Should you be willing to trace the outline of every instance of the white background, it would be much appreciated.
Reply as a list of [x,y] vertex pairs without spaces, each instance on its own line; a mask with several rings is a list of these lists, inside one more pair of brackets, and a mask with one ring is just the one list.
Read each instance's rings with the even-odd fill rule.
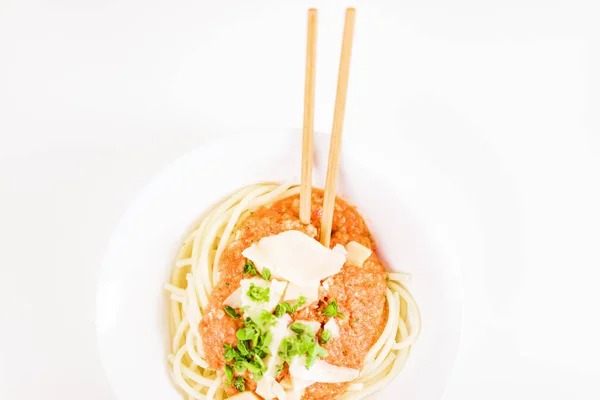
[[[152,176],[176,157],[216,136],[265,128],[297,127],[301,125],[306,5],[320,6],[316,128],[325,132],[330,129],[345,1],[258,1],[58,0],[54,1],[0,0],[0,399],[114,399],[97,356],[95,333],[95,296],[97,271],[111,232],[130,201]],[[352,1],[359,8],[346,123],[350,135],[367,135],[382,146],[394,146],[394,138],[402,136],[439,168],[470,201],[482,238],[473,245],[472,259],[463,266],[465,301],[462,349],[444,399],[600,399],[600,349],[599,295],[600,261],[600,15],[594,1]]]

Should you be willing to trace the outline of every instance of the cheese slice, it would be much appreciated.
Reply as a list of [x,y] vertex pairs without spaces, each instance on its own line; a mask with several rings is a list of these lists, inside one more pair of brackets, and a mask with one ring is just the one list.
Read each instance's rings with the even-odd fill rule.
[[284,389],[280,383],[276,381],[274,377],[270,376],[264,376],[257,384],[256,393],[266,400],[271,400],[275,399],[282,400],[286,400],[287,395]]
[[338,273],[346,260],[346,249],[342,246],[338,245],[331,249],[326,248],[316,240],[298,230],[290,230],[279,234],[262,238],[259,242],[253,244],[242,252],[243,256],[253,261],[259,271],[268,267],[273,277],[284,279],[298,286],[311,287],[318,287],[321,280]]
[[228,397],[228,400],[259,400],[261,399],[252,392],[246,391],[237,394],[231,397]]
[[332,277],[328,277],[330,278],[325,279],[322,284],[322,288],[326,291],[324,292],[328,292],[333,284],[333,282],[334,282]]
[[310,380],[306,380],[294,377],[290,377],[291,387],[291,391],[298,393],[303,393],[305,389],[315,383],[315,381]]
[[366,247],[355,241],[351,241],[346,246],[347,256],[346,260],[349,264],[357,266],[362,266],[367,259],[371,256],[372,250]]
[[303,306],[298,308],[298,311],[309,305],[319,300],[319,290],[318,286],[299,286],[293,283],[289,283],[283,298],[284,301],[292,303],[298,300],[302,296],[306,297],[306,302]]
[[314,381],[308,381],[292,377],[288,374],[280,383],[283,389],[285,389],[286,399],[289,400],[300,400],[304,394],[306,388],[315,383]]
[[[287,286],[287,283],[273,279],[270,282],[260,278],[251,278],[241,280],[241,295],[240,306],[245,308],[245,315],[247,316],[254,317],[264,310],[270,312],[272,312],[280,301]],[[265,302],[256,302],[250,298],[247,294],[251,286],[252,285],[263,288],[269,288],[269,300]]]
[[277,321],[275,325],[271,329],[272,340],[268,347],[271,354],[277,354],[281,341],[289,334],[288,325],[293,321],[289,314],[285,313]]
[[287,394],[282,385],[276,381],[273,382],[272,391],[273,393],[278,400],[287,400]]
[[286,400],[301,400],[302,397],[304,393],[304,390],[296,391],[292,391],[290,390],[285,392],[286,394]]
[[266,305],[266,309],[271,312],[273,312],[283,296],[286,290],[288,283],[284,281],[279,281],[273,278],[270,282],[270,298]]
[[308,369],[306,367],[306,357],[294,357],[290,365],[290,373],[294,379],[301,379],[306,381],[310,381],[328,383],[338,383],[351,381],[357,378],[360,370],[336,366],[319,359]]
[[293,321],[289,315],[290,314],[284,314],[271,329],[272,340],[268,347],[270,354],[266,360],[267,370],[265,375],[269,375],[275,377],[277,366],[281,364],[282,361],[278,355],[278,350],[283,339],[287,336],[291,334],[287,326]]
[[237,309],[242,307],[241,300],[242,295],[242,291],[241,287],[240,287],[230,294],[226,299],[223,304]]
[[337,338],[340,336],[340,330],[339,326],[333,317],[331,317],[324,326],[324,330],[330,330],[332,339]]
[[[286,392],[286,400],[300,400],[304,394],[306,388],[315,383],[314,381],[309,381],[289,376],[283,381],[281,382],[283,387],[287,389]],[[283,384],[284,382],[288,384]]]
[[276,397],[272,390],[273,388],[273,383],[275,382],[275,378],[268,376],[264,376],[257,384],[256,393],[266,400],[272,400]]

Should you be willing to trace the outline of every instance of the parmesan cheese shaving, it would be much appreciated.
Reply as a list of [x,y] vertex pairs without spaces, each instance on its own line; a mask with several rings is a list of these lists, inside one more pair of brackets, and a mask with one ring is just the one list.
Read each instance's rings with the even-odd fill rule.
[[226,306],[229,306],[233,308],[240,308],[242,307],[241,300],[242,295],[242,291],[241,287],[240,287],[230,294],[226,299],[223,304]]
[[283,299],[284,301],[289,302],[297,301],[301,295],[306,298],[306,302],[303,306],[298,308],[298,311],[309,305],[319,300],[319,290],[318,286],[299,286],[295,284],[289,283]]
[[349,382],[357,378],[360,370],[336,366],[319,359],[315,361],[311,368],[306,369],[306,357],[294,357],[290,365],[290,373],[294,379],[300,379],[308,381],[331,383]]
[[292,391],[299,393],[297,392],[303,393],[305,388],[306,388],[315,383],[315,381],[310,380],[306,380],[295,377],[291,377],[291,383]]
[[332,249],[328,249],[311,237],[297,230],[290,230],[279,234],[262,238],[259,242],[253,244],[242,252],[243,256],[253,261],[259,271],[268,267],[273,276],[280,279],[284,279],[298,286],[311,287],[318,287],[321,280],[338,273],[346,260],[346,250],[342,245],[337,245]]
[[288,327],[292,320],[289,314],[285,314],[280,318],[279,318],[275,326],[271,330],[272,340],[268,347],[269,351],[271,354],[266,362],[267,364],[267,368],[266,375],[276,377],[276,370],[278,365],[282,362],[278,354],[279,347],[283,339],[290,334]]
[[300,390],[298,391],[286,391],[286,400],[301,400],[302,397],[304,393],[304,390]]
[[288,284],[287,282],[279,281],[273,278],[270,282],[270,298],[267,304],[266,308],[269,312],[273,312],[280,301],[282,297],[286,290]]
[[278,400],[287,400],[287,394],[281,384],[276,381],[273,382],[272,391],[273,393]]
[[347,255],[346,261],[352,265],[358,266],[362,266],[365,261],[369,258],[372,253],[372,250],[366,247],[355,241],[351,241],[346,245]]
[[326,293],[327,292],[329,291],[331,286],[333,283],[333,279],[334,278],[330,277],[323,281],[322,286]]
[[333,317],[331,317],[324,326],[324,330],[327,330],[331,332],[331,337],[332,339],[337,338],[340,336],[340,330],[339,326]]
[[266,400],[274,400],[275,396],[272,390],[273,384],[276,380],[270,376],[264,376],[257,384],[256,393]]
[[304,394],[306,388],[316,382],[313,381],[308,381],[297,378],[293,378],[292,376],[288,375],[281,381],[281,385],[285,390],[286,396],[286,400],[300,400]]
[[270,376],[264,376],[257,384],[256,393],[262,397],[266,400],[272,400],[277,398],[279,400],[287,400],[287,394],[281,384],[276,381],[274,377]]

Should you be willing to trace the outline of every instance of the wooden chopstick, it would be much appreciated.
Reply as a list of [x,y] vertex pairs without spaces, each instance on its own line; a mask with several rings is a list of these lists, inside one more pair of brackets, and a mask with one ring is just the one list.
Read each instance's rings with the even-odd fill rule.
[[344,31],[338,76],[338,82],[330,146],[327,171],[321,223],[320,241],[325,247],[330,247],[330,241],[334,208],[336,193],[336,186],[339,170],[339,161],[347,92],[354,31],[355,19],[355,8],[348,8],[346,11]]
[[307,45],[306,54],[305,89],[304,106],[303,136],[302,147],[301,185],[300,194],[300,219],[303,224],[309,224],[311,215],[311,201],[313,150],[315,87],[316,65],[317,12],[317,10],[313,8],[308,11]]

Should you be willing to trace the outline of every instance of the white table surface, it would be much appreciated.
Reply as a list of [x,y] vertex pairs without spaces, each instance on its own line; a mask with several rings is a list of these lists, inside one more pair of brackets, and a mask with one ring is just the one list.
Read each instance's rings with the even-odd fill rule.
[[[344,1],[148,1],[1,0],[0,9],[0,399],[114,399],[97,355],[95,332],[95,288],[99,264],[112,230],[132,199],[153,175],[176,157],[210,139],[255,128],[287,128],[301,125],[305,15],[307,3],[321,7],[316,128],[328,132],[332,114]],[[600,264],[600,34],[595,1],[430,1],[359,1],[356,38],[346,125],[351,134],[367,134],[382,145],[392,145],[398,134],[418,148],[459,188],[470,202],[481,237],[463,271],[465,289],[464,330],[461,351],[444,399],[600,399],[600,325],[598,316]]]

